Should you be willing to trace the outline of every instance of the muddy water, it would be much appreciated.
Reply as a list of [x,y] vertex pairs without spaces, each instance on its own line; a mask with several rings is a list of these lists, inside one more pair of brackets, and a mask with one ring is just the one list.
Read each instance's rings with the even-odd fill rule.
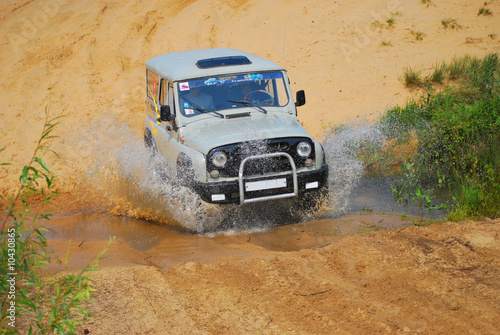
[[207,234],[197,234],[167,227],[134,218],[105,215],[80,215],[55,217],[46,224],[51,230],[46,233],[50,248],[54,251],[53,257],[62,261],[61,265],[54,262],[50,269],[54,271],[64,268],[64,258],[69,247],[71,256],[67,268],[72,269],[81,268],[89,263],[98,252],[106,247],[111,236],[116,238],[100,263],[101,266],[129,266],[152,265],[162,270],[166,270],[173,265],[189,262],[207,263],[228,256],[250,257],[257,251],[295,251],[303,249],[321,248],[344,235],[360,233],[409,225],[416,222],[423,222],[421,218],[403,216],[392,214],[378,214],[364,213],[345,215],[339,218],[315,220],[308,222],[245,230],[228,230]]
[[[96,159],[88,163],[89,169],[86,175],[82,176],[82,185],[86,185],[80,194],[79,198],[96,199],[89,206],[90,213],[97,211],[101,214],[67,216],[60,214],[69,209],[62,206],[48,225],[53,230],[46,235],[55,254],[54,258],[64,259],[67,249],[71,247],[71,257],[68,268],[80,268],[88,264],[96,254],[106,246],[110,237],[115,235],[115,240],[100,264],[106,266],[152,265],[164,270],[175,264],[191,261],[204,263],[228,256],[249,257],[257,251],[291,251],[324,246],[343,235],[402,226],[425,220],[421,217],[443,217],[443,211],[424,211],[414,206],[401,206],[394,203],[390,189],[390,181],[364,177],[365,168],[357,156],[361,144],[380,146],[384,138],[377,126],[363,123],[350,126],[327,136],[323,143],[330,171],[329,182],[329,205],[320,214],[308,215],[296,211],[293,201],[251,204],[241,207],[234,205],[223,206],[209,205],[200,202],[196,194],[179,186],[168,177],[171,173],[167,162],[158,156],[151,162],[142,142],[142,138],[130,138],[130,130],[124,125],[117,127],[115,122],[107,122],[87,126],[89,134],[99,134],[104,137],[86,136],[90,156]],[[64,268],[53,264],[52,270]]]

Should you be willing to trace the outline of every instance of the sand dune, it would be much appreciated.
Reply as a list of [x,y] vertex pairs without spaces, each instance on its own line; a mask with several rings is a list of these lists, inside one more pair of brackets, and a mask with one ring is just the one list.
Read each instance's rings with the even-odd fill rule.
[[[1,188],[8,188],[16,179],[7,175],[27,162],[43,124],[45,107],[50,105],[50,115],[55,116],[63,114],[67,117],[57,129],[60,139],[54,144],[63,157],[52,164],[61,177],[58,186],[61,191],[72,190],[74,175],[88,167],[82,157],[93,155],[93,149],[83,138],[100,136],[83,130],[93,120],[108,117],[128,126],[134,137],[141,138],[144,109],[144,64],[148,58],[164,53],[200,48],[234,47],[271,59],[289,70],[293,90],[305,89],[308,103],[299,109],[299,118],[311,133],[322,138],[331,126],[351,121],[361,116],[375,117],[392,105],[404,103],[411,95],[402,85],[401,78],[404,68],[409,66],[428,69],[438,62],[465,54],[480,55],[500,51],[500,1],[491,1],[486,5],[494,15],[478,15],[478,10],[484,6],[484,1],[447,1],[433,0],[429,6],[415,0],[373,1],[364,0],[344,1],[316,1],[306,2],[295,0],[265,1],[261,0],[247,1],[200,0],[196,1],[98,1],[40,0],[18,1],[8,0],[1,3],[0,35],[2,50],[0,57],[0,75],[2,79],[0,94],[0,147],[6,147],[1,161],[12,161],[14,166],[0,169]],[[443,19],[456,19],[457,28],[444,28]],[[415,38],[415,32],[422,32],[422,41]]]

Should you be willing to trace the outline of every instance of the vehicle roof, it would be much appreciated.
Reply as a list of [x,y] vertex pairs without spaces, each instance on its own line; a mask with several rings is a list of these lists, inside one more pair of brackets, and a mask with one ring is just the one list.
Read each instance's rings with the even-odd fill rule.
[[[155,57],[146,62],[146,66],[154,71],[172,81],[177,81],[203,77],[216,76],[236,73],[247,72],[278,71],[284,70],[282,67],[271,61],[237,49],[225,48],[216,48],[214,49],[206,49],[169,53]],[[198,60],[221,57],[226,57],[229,56],[246,56],[251,62],[251,64],[223,66],[203,69],[199,68],[196,64]]]

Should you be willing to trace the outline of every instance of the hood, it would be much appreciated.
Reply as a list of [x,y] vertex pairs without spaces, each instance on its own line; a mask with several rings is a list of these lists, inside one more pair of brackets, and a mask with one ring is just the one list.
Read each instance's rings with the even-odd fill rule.
[[184,132],[184,143],[205,155],[208,151],[218,146],[248,141],[291,137],[311,137],[294,116],[286,114],[276,114],[251,115],[253,116],[234,119],[226,119],[214,118],[209,120],[207,119],[195,124],[191,123],[186,127],[190,130]]

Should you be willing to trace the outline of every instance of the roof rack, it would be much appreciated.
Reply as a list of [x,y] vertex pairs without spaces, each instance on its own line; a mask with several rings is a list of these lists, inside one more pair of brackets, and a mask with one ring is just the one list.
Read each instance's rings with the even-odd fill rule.
[[240,65],[247,65],[253,63],[245,56],[227,56],[223,57],[211,58],[199,60],[196,63],[197,67],[201,69],[205,69],[217,67],[231,66]]

